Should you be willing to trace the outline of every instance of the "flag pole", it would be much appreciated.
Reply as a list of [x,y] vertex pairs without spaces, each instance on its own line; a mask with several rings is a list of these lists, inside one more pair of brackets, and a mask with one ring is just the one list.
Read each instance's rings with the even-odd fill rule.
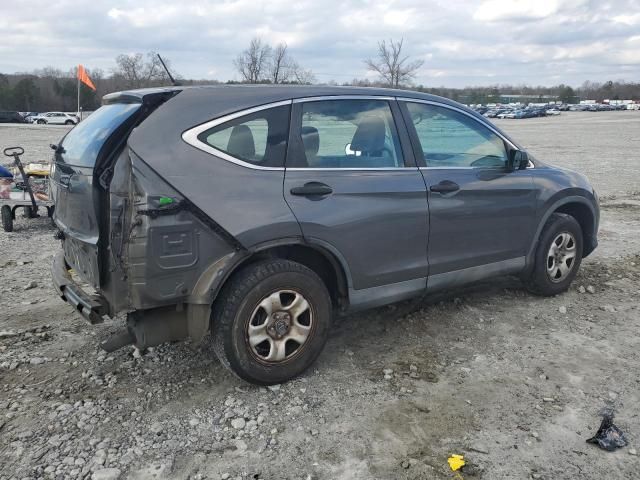
[[80,83],[79,66],[76,73],[77,81],[77,109],[78,119],[80,119]]

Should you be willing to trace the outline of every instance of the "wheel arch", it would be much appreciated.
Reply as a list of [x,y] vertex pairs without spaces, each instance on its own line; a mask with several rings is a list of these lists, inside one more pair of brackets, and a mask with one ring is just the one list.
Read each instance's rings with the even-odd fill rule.
[[227,255],[210,266],[201,276],[194,287],[193,292],[187,301],[187,316],[189,337],[196,343],[202,340],[210,327],[212,307],[221,291],[233,275],[243,268],[253,263],[270,258],[288,259],[299,263],[311,269],[321,278],[328,290],[334,307],[343,310],[349,305],[348,294],[351,283],[348,269],[341,258],[322,245],[307,242],[299,238],[289,238],[260,244],[246,251],[240,251]]
[[348,300],[348,288],[351,284],[347,269],[342,260],[328,249],[318,244],[306,242],[298,239],[294,240],[290,239],[266,243],[252,249],[250,254],[237,263],[229,273],[216,291],[216,295],[232,275],[240,269],[252,263],[269,258],[277,258],[291,260],[306,266],[316,273],[322,279],[330,294],[333,304],[339,308],[345,307]]
[[583,235],[583,258],[588,256],[595,248],[593,244],[593,237],[595,236],[596,222],[594,213],[590,207],[585,203],[572,201],[561,205],[556,208],[553,213],[563,213],[572,216],[580,225]]
[[527,265],[531,266],[541,232],[549,218],[554,213],[563,213],[572,216],[579,224],[583,233],[583,258],[588,256],[597,246],[597,241],[596,237],[597,233],[599,215],[593,202],[584,196],[572,195],[557,200],[544,210],[544,213],[538,223],[537,228],[528,252],[527,253]]

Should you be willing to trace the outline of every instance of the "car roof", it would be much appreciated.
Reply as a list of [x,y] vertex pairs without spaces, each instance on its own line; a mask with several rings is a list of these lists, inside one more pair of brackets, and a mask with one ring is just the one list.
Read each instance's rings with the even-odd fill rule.
[[[372,87],[296,85],[255,85],[239,84],[237,85],[212,85],[163,87],[129,90],[108,94],[103,97],[103,104],[116,103],[124,101],[142,101],[144,97],[156,94],[184,92],[188,95],[205,99],[224,96],[230,103],[234,103],[240,108],[244,107],[248,108],[261,104],[273,103],[284,100],[323,96],[345,96],[343,95],[401,97],[435,101],[448,104],[459,105],[457,102],[438,96],[410,90]],[[260,103],[255,103],[256,99],[260,99]]]
[[373,96],[406,98],[436,102],[462,110],[479,121],[498,131],[515,145],[517,145],[510,137],[488,121],[485,117],[463,105],[449,99],[425,93],[407,90],[382,88],[323,86],[280,85],[209,85],[205,86],[183,86],[151,88],[117,92],[103,96],[103,104],[143,102],[158,96],[171,97],[157,108],[142,124],[138,130],[161,132],[169,138],[174,135],[181,134],[188,129],[216,118],[260,106],[285,101],[315,97],[346,96]]

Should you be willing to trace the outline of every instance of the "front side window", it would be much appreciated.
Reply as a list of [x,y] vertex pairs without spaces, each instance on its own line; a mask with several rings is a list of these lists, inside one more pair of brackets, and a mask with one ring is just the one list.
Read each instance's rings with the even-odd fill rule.
[[404,163],[391,110],[388,102],[381,100],[328,100],[303,103],[300,134],[304,152],[304,160],[299,166],[313,168],[384,168],[403,167]]
[[496,134],[474,119],[462,113],[443,107],[427,104],[406,102],[406,106],[417,135],[427,167],[469,167],[502,168],[507,165],[507,153],[503,140]]
[[286,151],[290,106],[280,106],[266,109],[233,119],[204,131],[198,135],[198,139],[204,143],[235,158],[258,166],[271,167],[283,167]]

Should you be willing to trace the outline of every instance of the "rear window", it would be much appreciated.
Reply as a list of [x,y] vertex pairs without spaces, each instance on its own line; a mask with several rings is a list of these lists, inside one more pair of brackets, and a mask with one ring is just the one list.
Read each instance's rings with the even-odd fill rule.
[[90,167],[94,166],[102,147],[114,131],[127,120],[140,108],[141,104],[112,104],[101,107],[71,130],[62,141],[63,152],[58,156],[58,160],[70,165]]

